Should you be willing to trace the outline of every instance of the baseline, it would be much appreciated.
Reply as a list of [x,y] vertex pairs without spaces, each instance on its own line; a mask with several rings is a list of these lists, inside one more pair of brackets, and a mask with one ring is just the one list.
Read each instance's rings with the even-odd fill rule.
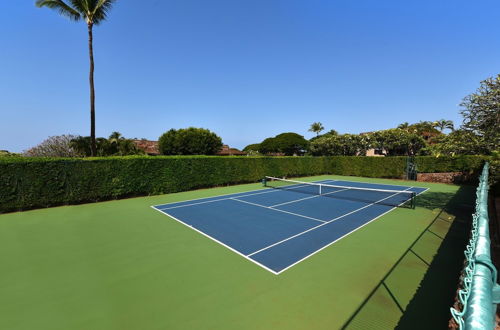
[[272,273],[276,275],[278,275],[278,273],[264,265],[248,257],[244,254],[238,251],[226,244],[216,239],[200,230],[197,229],[190,225],[171,215],[159,209],[154,206],[150,206],[150,207],[167,216],[187,227],[199,233],[213,241],[227,248],[233,252],[241,256],[255,264]]
[[[378,209],[379,214],[374,217],[362,217],[354,220],[359,224],[350,223],[344,215],[333,221],[320,225],[306,231],[305,235],[293,235],[298,239],[286,240],[278,244],[273,245],[277,248],[266,249],[262,249],[263,253],[258,255],[259,251],[254,252],[250,255],[258,262],[262,262],[275,270],[278,275],[319,252],[333,244],[392,211],[398,207],[392,207],[389,209],[385,206],[374,203],[370,208],[366,207],[362,214],[373,209]],[[323,242],[321,242],[321,233],[323,228],[329,231],[327,227],[334,226],[339,223],[342,228],[346,226],[351,228],[346,231],[341,229],[341,236],[337,236],[333,240],[329,242],[323,238]],[[289,251],[283,256],[283,249],[287,250],[291,248],[290,244],[296,245],[295,249],[300,246],[298,253],[295,258],[289,255]],[[278,256],[288,258],[289,262],[278,259],[277,265],[270,253]],[[310,249],[310,253],[300,258],[300,255],[304,249]],[[316,242],[319,244],[317,248],[312,248],[310,245],[311,242]],[[430,189],[428,188],[417,194],[418,196]],[[308,240],[305,236],[311,236]],[[320,227],[322,229],[314,230]],[[340,222],[346,223],[341,225]],[[278,265],[281,261],[282,265]],[[413,187],[407,188],[412,189]]]

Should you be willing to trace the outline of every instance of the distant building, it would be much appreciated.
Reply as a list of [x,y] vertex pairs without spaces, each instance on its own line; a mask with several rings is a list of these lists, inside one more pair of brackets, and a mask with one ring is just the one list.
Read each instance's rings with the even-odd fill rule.
[[160,155],[158,143],[158,141],[151,141],[143,139],[141,140],[132,140],[138,149],[140,149],[146,152],[146,154],[153,156]]
[[[387,155],[387,151],[385,149],[377,148],[371,148],[366,151],[366,156],[377,157],[382,157]],[[375,132],[362,132],[364,133],[360,133],[360,135],[370,135],[374,133]]]
[[[143,150],[147,154],[153,156],[160,155],[158,141],[152,141],[143,139],[139,140],[135,139],[137,140],[132,140],[137,148]],[[222,156],[244,156],[248,154],[239,150],[235,148],[231,148],[227,145],[223,145],[222,149],[215,155]]]
[[386,152],[384,149],[375,148],[371,148],[366,151],[366,156],[370,156],[374,157],[378,156],[378,157],[382,156],[386,156],[387,153]]
[[216,154],[216,155],[223,156],[244,156],[248,154],[235,148],[231,148],[227,145],[223,145],[222,149],[217,153]]

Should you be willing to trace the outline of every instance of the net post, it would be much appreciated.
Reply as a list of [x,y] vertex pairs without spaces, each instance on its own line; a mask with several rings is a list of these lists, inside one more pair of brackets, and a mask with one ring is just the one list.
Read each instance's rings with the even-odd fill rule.
[[265,177],[261,180],[263,187],[267,187],[267,178]]
[[417,196],[415,192],[413,192],[411,196],[411,208],[414,209],[416,208],[416,196]]

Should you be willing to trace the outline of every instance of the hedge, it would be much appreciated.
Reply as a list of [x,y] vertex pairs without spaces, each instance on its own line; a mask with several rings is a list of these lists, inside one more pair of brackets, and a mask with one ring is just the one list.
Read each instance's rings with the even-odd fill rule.
[[484,156],[475,156],[461,155],[463,156],[451,157],[440,157],[426,156],[416,157],[416,163],[418,172],[423,173],[432,173],[455,172],[459,172],[478,173],[482,171],[482,168],[486,160],[490,160],[492,157]]
[[[171,193],[201,188],[240,183],[257,182],[267,175],[292,177],[331,174],[371,177],[403,178],[406,164],[406,157],[231,157],[209,156],[163,156],[159,157],[139,156],[124,157],[92,158],[81,159],[13,158],[0,158],[0,213],[4,212],[60,205],[99,201],[127,197]],[[421,171],[475,171],[481,167],[485,157],[463,157],[450,159],[446,158],[418,157],[417,163]]]

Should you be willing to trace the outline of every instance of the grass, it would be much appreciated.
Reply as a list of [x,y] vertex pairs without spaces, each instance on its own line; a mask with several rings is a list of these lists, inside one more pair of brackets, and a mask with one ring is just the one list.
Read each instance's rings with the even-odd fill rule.
[[[358,324],[378,324],[383,329],[396,326],[403,313],[391,302],[391,293],[405,307],[412,306],[426,276],[428,265],[422,266],[420,259],[414,256],[405,260],[400,268],[387,281],[394,292],[387,292],[382,285],[367,304],[366,299],[406,250],[458,193],[460,186],[411,182],[411,185],[431,188],[421,199],[416,210],[396,209],[278,276],[266,271],[205,237],[150,208],[151,205],[259,189],[261,184],[252,184],[201,190],[174,194],[54,208],[0,215],[0,329],[21,330],[51,330],[204,329],[340,329],[349,319],[348,327],[362,329]],[[426,234],[417,248],[423,259],[431,265],[441,245],[438,237]],[[318,176],[306,180],[342,179],[356,181],[409,185],[403,181],[331,176]],[[441,226],[435,232],[445,238],[449,229]],[[447,252],[462,255],[462,250]],[[381,309],[385,315],[379,320]]]

